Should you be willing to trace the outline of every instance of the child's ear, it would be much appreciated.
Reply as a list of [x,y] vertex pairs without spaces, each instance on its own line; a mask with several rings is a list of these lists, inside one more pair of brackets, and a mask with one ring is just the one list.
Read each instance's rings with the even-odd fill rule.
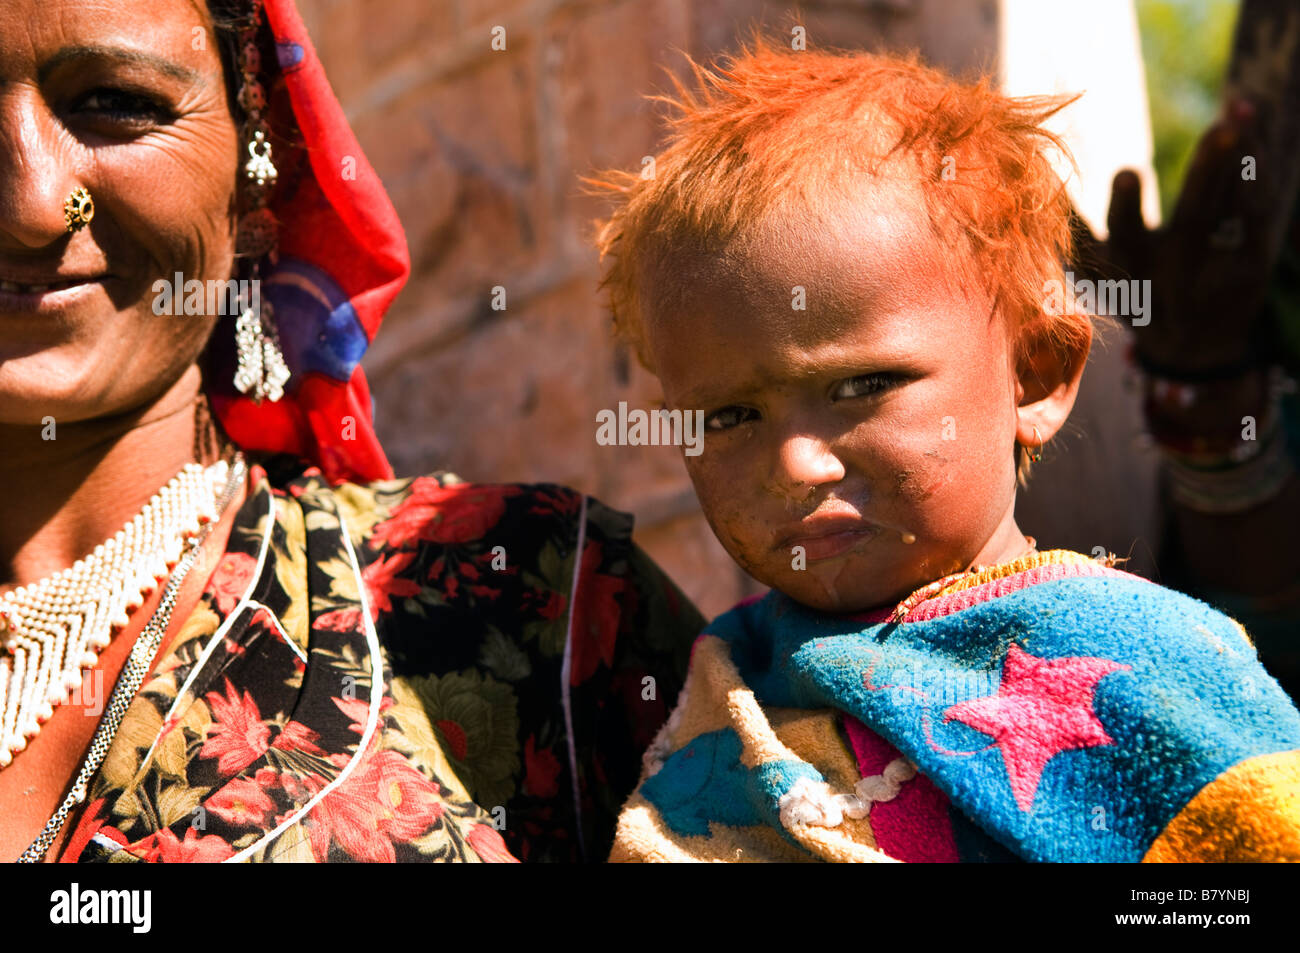
[[1075,333],[1064,335],[1049,335],[1043,328],[1023,330],[1017,367],[1017,441],[1026,448],[1037,449],[1056,434],[1064,424],[1074,405],[1092,340],[1091,323],[1080,325]]

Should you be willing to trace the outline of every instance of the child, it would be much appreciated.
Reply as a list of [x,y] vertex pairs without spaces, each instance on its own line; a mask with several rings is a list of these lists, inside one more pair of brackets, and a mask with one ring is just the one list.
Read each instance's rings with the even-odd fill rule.
[[1005,99],[987,84],[961,86],[907,58],[780,51],[759,42],[716,72],[695,67],[700,93],[679,89],[672,138],[645,175],[609,173],[598,180],[619,202],[598,236],[618,330],[661,382],[668,408],[705,412],[704,452],[685,460],[706,517],[731,557],[773,591],[716,619],[696,642],[683,697],[646,757],[643,779],[621,815],[612,860],[1300,860],[1300,715],[1261,667],[1242,627],[1206,605],[1076,552],[1039,550],[1014,521],[1015,486],[1070,414],[1092,337],[1089,316],[1044,302],[1066,285],[1062,263],[1069,252],[1068,199],[1042,152],[1057,141],[1039,126],[1063,101]]

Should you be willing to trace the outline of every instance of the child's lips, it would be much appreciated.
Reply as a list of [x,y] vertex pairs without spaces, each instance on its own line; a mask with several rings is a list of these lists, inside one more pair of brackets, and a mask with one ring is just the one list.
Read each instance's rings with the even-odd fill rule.
[[845,554],[867,540],[879,534],[880,527],[856,517],[833,516],[806,520],[778,536],[776,548],[790,554],[796,546],[801,547],[806,559],[811,561],[829,559]]

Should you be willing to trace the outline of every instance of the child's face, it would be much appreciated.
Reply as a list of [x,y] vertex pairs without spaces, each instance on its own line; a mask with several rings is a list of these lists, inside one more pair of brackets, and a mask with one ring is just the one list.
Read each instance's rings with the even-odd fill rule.
[[[1021,395],[1007,332],[984,291],[960,290],[949,250],[938,243],[916,201],[901,193],[862,200],[851,216],[785,230],[773,225],[745,249],[673,265],[645,274],[649,288],[677,289],[645,303],[647,340],[670,408],[705,411],[704,451],[685,460],[705,515],[727,552],[755,578],[814,608],[848,613],[895,602],[923,584],[972,564],[1012,558],[1026,547],[1014,522],[1016,410]],[[804,288],[807,310],[796,310],[798,287]]]

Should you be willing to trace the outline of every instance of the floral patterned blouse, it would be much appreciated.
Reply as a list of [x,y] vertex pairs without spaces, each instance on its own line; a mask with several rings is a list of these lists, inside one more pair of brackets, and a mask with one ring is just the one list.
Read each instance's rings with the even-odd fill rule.
[[83,861],[600,861],[608,855],[619,809],[638,783],[641,754],[675,702],[702,617],[631,540],[631,518],[561,486],[469,485],[445,474],[331,487],[317,469],[285,455],[252,459],[250,493],[237,515],[227,550],[193,612],[143,685],[126,715],[61,859]]

